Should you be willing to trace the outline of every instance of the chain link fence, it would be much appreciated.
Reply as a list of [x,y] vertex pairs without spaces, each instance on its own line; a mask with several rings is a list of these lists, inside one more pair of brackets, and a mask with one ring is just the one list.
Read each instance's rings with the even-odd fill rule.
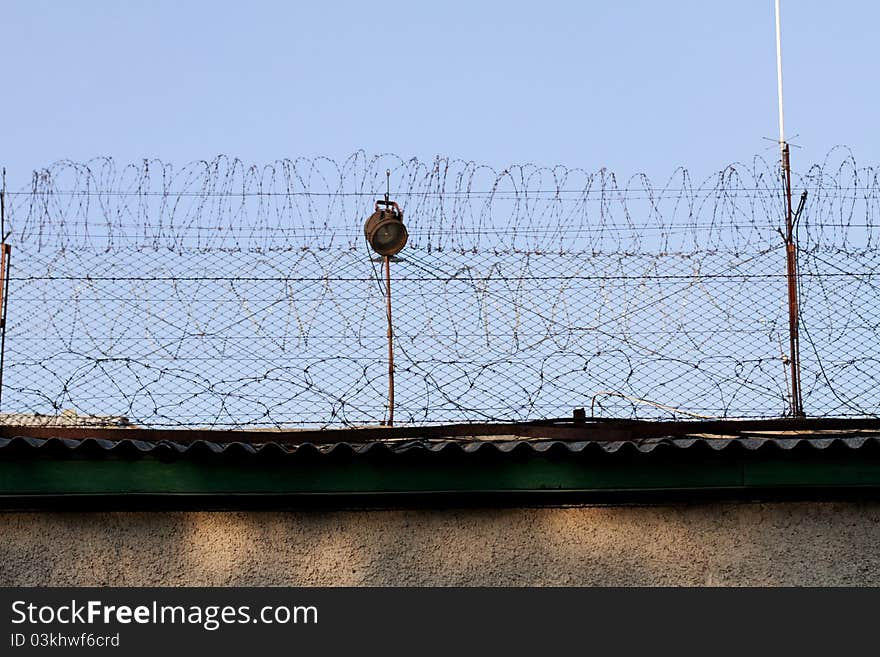
[[[119,170],[108,159],[83,165],[64,163],[36,174],[30,187],[9,196],[12,256],[1,409],[7,421],[164,427],[278,427],[375,425],[388,419],[385,289],[380,266],[359,232],[390,169],[412,238],[392,264],[395,362],[395,422],[407,424],[531,420],[569,416],[576,407],[598,417],[775,417],[790,414],[787,293],[781,195],[772,163],[730,168],[696,186],[683,170],[658,188],[641,176],[622,183],[609,173],[523,167],[497,172],[469,163],[440,160],[429,163],[357,155],[342,164],[304,159],[255,170],[225,159],[180,170],[152,162]],[[876,288],[880,254],[872,228],[878,200],[876,177],[844,157],[842,165],[812,168],[797,181],[810,195],[799,228],[803,403],[808,416],[874,416],[880,407],[880,308]]]

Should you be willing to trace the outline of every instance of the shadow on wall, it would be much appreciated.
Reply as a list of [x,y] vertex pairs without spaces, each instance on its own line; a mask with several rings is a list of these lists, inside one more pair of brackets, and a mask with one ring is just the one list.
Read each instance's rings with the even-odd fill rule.
[[3,537],[0,586],[62,585],[252,585],[784,585],[880,585],[880,502],[844,503],[713,504],[688,506],[414,510],[257,512],[0,513],[0,533]]

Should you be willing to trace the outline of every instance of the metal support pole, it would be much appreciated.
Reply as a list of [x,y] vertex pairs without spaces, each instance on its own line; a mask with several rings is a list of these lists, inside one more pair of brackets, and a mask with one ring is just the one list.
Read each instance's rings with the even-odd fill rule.
[[390,257],[385,255],[384,260],[386,284],[387,333],[388,345],[388,417],[387,426],[393,426],[394,416],[394,364],[393,341],[392,316],[392,295],[391,290]]
[[783,79],[780,0],[775,0],[775,24],[779,125],[779,141],[786,208],[786,229],[784,237],[786,249],[788,295],[791,381],[790,390],[791,413],[795,417],[804,417],[801,388],[799,348],[799,313],[798,290],[797,247],[794,232],[792,204],[790,154],[788,143],[785,138],[783,94]]
[[790,349],[791,387],[791,412],[794,417],[804,417],[801,388],[799,347],[799,311],[798,288],[797,248],[794,232],[792,202],[790,157],[788,144],[784,142],[782,152],[782,170],[785,189],[786,213],[786,228],[785,239],[786,247]]
[[784,117],[783,92],[783,82],[781,26],[780,0],[775,0],[775,24],[777,76],[778,92],[779,143],[781,150],[785,142]]
[[3,378],[5,355],[6,315],[8,300],[9,275],[11,248],[6,242],[6,215],[5,211],[6,191],[6,172],[4,167],[2,171],[2,187],[0,187],[0,408],[2,408]]
[[3,377],[5,358],[5,341],[6,333],[9,281],[11,246],[3,242],[0,246],[0,408],[2,408]]
[[2,187],[0,187],[0,239],[5,242],[6,235],[5,230],[5,207],[6,185],[6,172],[4,167],[1,174],[2,176]]

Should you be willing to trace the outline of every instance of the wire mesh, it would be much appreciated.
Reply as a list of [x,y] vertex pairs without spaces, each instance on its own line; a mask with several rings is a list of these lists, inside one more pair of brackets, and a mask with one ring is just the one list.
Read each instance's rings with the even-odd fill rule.
[[[603,417],[769,417],[789,414],[788,327],[782,197],[774,165],[759,160],[731,167],[695,186],[683,169],[659,187],[640,175],[621,183],[610,173],[524,166],[498,172],[470,163],[438,159],[431,163],[356,154],[340,165],[327,159],[284,161],[256,169],[224,157],[176,170],[154,160],[120,169],[110,160],[59,164],[36,173],[29,188],[8,195],[13,252],[2,407],[6,420],[174,427],[285,427],[377,424],[387,419],[387,347],[384,287],[379,264],[364,242],[361,225],[384,190],[386,168],[390,170],[412,240],[392,263],[395,361],[395,422],[416,424],[469,421],[516,421],[569,416],[577,406]],[[810,194],[799,228],[802,384],[805,410],[811,415],[875,415],[880,405],[877,282],[878,252],[873,222],[879,199],[876,175],[845,156],[809,169],[796,183]]]

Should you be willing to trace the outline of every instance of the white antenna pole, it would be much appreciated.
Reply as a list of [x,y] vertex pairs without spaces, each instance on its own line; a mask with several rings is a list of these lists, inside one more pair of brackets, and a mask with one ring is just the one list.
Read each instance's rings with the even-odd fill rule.
[[780,0],[775,0],[776,36],[777,68],[778,90],[779,128],[779,141],[781,150],[785,142],[784,129],[783,90],[782,67],[781,32],[780,9]]
[[777,64],[779,119],[779,141],[781,160],[781,168],[786,215],[786,231],[785,236],[787,263],[790,352],[791,382],[790,386],[791,402],[791,413],[793,417],[804,417],[801,387],[799,349],[799,313],[797,261],[797,249],[792,210],[791,187],[791,174],[789,146],[785,140],[784,124],[781,38],[780,0],[775,0]]

